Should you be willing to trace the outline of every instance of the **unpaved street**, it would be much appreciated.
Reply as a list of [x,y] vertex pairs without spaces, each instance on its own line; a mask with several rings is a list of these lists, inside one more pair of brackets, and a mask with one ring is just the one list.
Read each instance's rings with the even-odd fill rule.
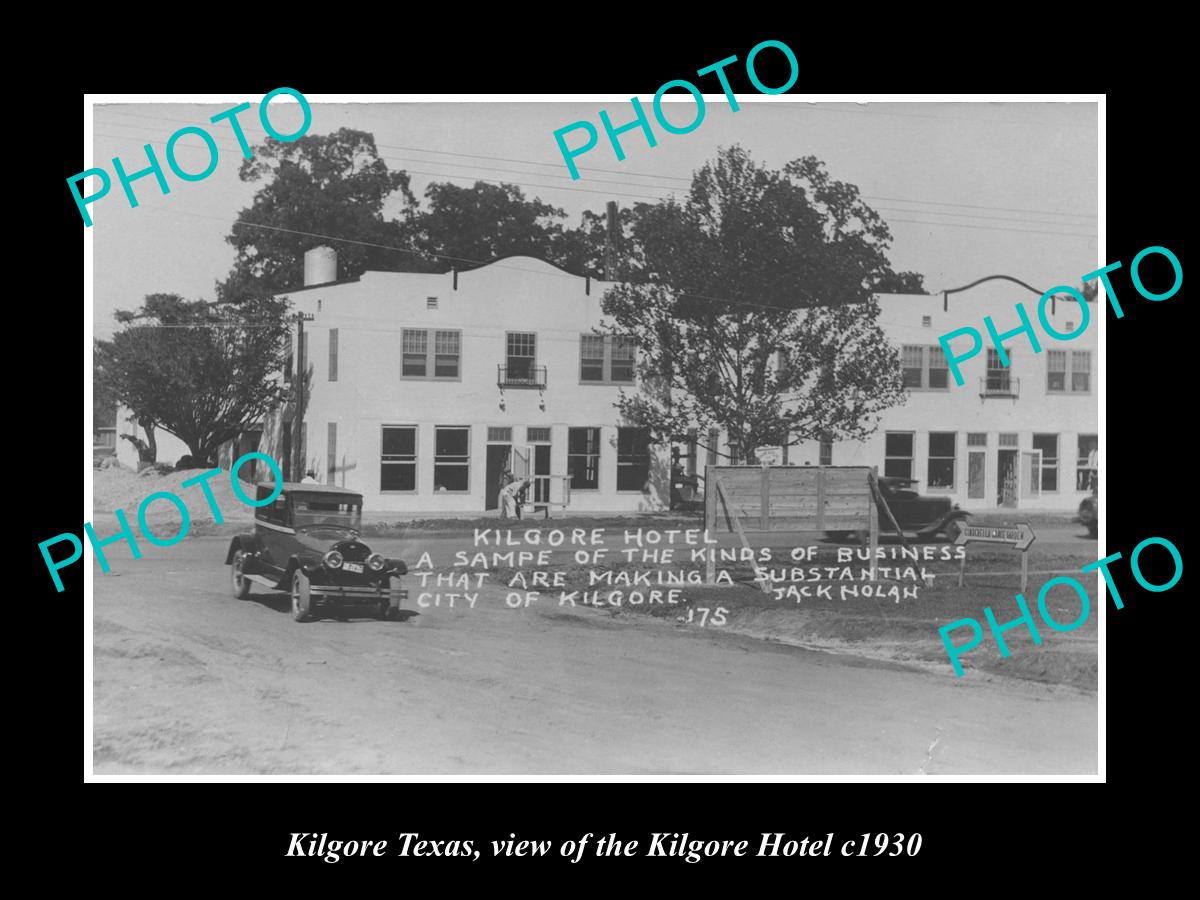
[[[109,576],[94,570],[94,757],[96,773],[578,773],[582,774],[1095,773],[1097,698],[1068,689],[998,680],[972,681],[787,647],[660,619],[545,604],[509,610],[500,589],[483,587],[475,607],[431,608],[409,623],[368,620],[292,622],[286,597],[257,589],[248,602],[229,595],[224,538],[190,537],[171,548],[142,547],[146,556],[136,561],[114,546]],[[423,547],[416,541],[371,540],[372,547],[413,560]],[[409,577],[410,607],[420,591]]]

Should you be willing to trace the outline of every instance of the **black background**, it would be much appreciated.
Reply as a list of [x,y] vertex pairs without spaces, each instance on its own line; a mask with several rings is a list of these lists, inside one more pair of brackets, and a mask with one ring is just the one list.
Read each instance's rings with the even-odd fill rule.
[[[773,878],[759,889],[815,890],[834,874],[934,892],[994,883],[1015,892],[1146,852],[1174,857],[1181,849],[1154,813],[1190,764],[1186,659],[1195,656],[1185,622],[1186,577],[1170,592],[1150,595],[1135,584],[1124,561],[1113,566],[1126,608],[1107,607],[1107,787],[1052,784],[593,784],[79,784],[90,741],[79,737],[78,626],[82,615],[82,565],[63,572],[68,591],[55,595],[35,543],[79,525],[79,427],[72,424],[80,362],[79,306],[81,222],[64,180],[82,169],[79,116],[83,92],[265,92],[284,84],[309,94],[340,92],[626,92],[646,100],[660,84],[772,38],[787,43],[801,60],[796,92],[1107,92],[1107,260],[1125,262],[1113,278],[1126,317],[1107,315],[1107,424],[1103,434],[1108,552],[1125,554],[1151,534],[1169,538],[1186,557],[1183,519],[1192,502],[1192,380],[1184,376],[1186,288],[1160,304],[1141,299],[1129,284],[1128,263],[1146,245],[1168,246],[1188,270],[1183,224],[1191,188],[1183,166],[1185,101],[1161,17],[1152,35],[1042,18],[999,23],[881,21],[864,13],[833,21],[816,18],[800,7],[779,18],[725,9],[706,17],[686,7],[667,25],[653,26],[626,10],[511,11],[506,29],[464,12],[454,26],[401,9],[322,24],[305,12],[214,23],[211,33],[168,28],[169,51],[157,32],[126,42],[124,52],[46,81],[46,125],[29,203],[41,225],[36,250],[48,259],[25,282],[32,345],[27,382],[21,383],[16,453],[45,475],[31,503],[26,548],[36,605],[30,612],[40,633],[60,633],[62,649],[36,648],[37,687],[17,690],[13,715],[37,724],[19,731],[26,763],[55,789],[81,785],[64,803],[38,803],[36,828],[89,874],[121,889],[143,879],[161,889],[295,882],[308,888],[343,887],[367,876],[393,890],[445,890],[469,883],[549,892],[609,881],[637,891],[647,875],[705,885],[718,871],[753,889],[755,876]],[[865,832],[921,832],[924,846],[916,858],[678,860],[585,858],[586,868],[558,859],[410,859],[395,857],[329,863],[283,857],[292,831],[325,832],[340,840],[389,838],[411,830],[433,839],[472,839],[479,848],[509,835],[555,842],[609,832],[647,844],[652,831],[689,832],[693,837],[758,841],[764,831],[848,840]],[[765,84],[780,84],[787,76],[764,54],[758,71]],[[1169,569],[1155,567],[1161,547],[1144,557],[1147,578],[1164,582]],[[740,63],[727,69],[736,92],[754,93]],[[863,882],[835,877],[827,884],[845,890]],[[558,882],[556,876],[582,873],[587,880]],[[1063,284],[1077,283],[1079,273],[1063,272]]]

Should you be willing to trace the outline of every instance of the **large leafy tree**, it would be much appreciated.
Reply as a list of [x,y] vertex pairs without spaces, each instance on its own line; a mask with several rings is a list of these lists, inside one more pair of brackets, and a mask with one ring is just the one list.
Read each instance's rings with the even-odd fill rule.
[[879,412],[904,400],[898,357],[877,322],[879,308],[872,295],[880,283],[897,277],[886,256],[891,237],[884,221],[860,199],[857,187],[831,179],[821,161],[806,156],[775,172],[756,163],[742,148],[727,148],[695,174],[688,197],[639,208],[632,230],[640,254],[629,283],[609,290],[602,305],[612,333],[632,334],[637,345],[642,392],[622,395],[619,405],[625,420],[649,427],[657,440],[667,440],[691,427],[723,429],[746,458],[756,446],[797,443],[804,440],[861,438],[875,431]]
[[153,294],[135,311],[118,311],[114,317],[125,327],[110,340],[96,341],[96,380],[100,390],[130,408],[150,438],[157,426],[181,439],[199,464],[214,461],[218,447],[261,419],[265,413],[284,397],[279,375],[284,366],[288,333],[286,301],[253,296],[238,304],[217,304],[186,300],[174,294]]
[[411,209],[416,201],[409,188],[410,177],[403,171],[392,172],[377,151],[372,134],[344,128],[330,134],[305,136],[292,143],[269,139],[254,149],[254,158],[242,162],[239,175],[244,182],[263,182],[251,205],[241,211],[227,239],[238,252],[230,275],[216,287],[219,301],[240,302],[250,296],[269,295],[302,285],[304,252],[329,241],[312,234],[337,236],[339,278],[353,278],[368,270],[422,270],[415,255],[382,248],[404,246],[400,223],[383,219],[384,204],[398,191],[404,209]]
[[401,225],[406,245],[419,249],[426,254],[428,270],[442,272],[511,255],[529,255],[561,263],[562,210],[535,199],[527,199],[517,185],[478,181],[470,187],[438,182],[431,183],[425,193],[426,206],[411,213]]

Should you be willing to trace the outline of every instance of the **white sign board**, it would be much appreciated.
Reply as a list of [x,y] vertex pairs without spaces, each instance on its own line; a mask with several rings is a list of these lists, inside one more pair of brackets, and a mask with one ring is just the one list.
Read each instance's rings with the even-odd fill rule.
[[760,465],[770,465],[777,466],[782,464],[783,460],[783,448],[780,446],[764,446],[755,448],[754,454]]

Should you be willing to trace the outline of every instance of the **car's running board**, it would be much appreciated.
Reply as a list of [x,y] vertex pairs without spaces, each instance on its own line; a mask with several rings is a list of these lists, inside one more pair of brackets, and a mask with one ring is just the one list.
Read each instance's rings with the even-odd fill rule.
[[257,574],[243,574],[243,579],[268,588],[273,590],[277,590],[277,579],[271,579],[266,576]]

